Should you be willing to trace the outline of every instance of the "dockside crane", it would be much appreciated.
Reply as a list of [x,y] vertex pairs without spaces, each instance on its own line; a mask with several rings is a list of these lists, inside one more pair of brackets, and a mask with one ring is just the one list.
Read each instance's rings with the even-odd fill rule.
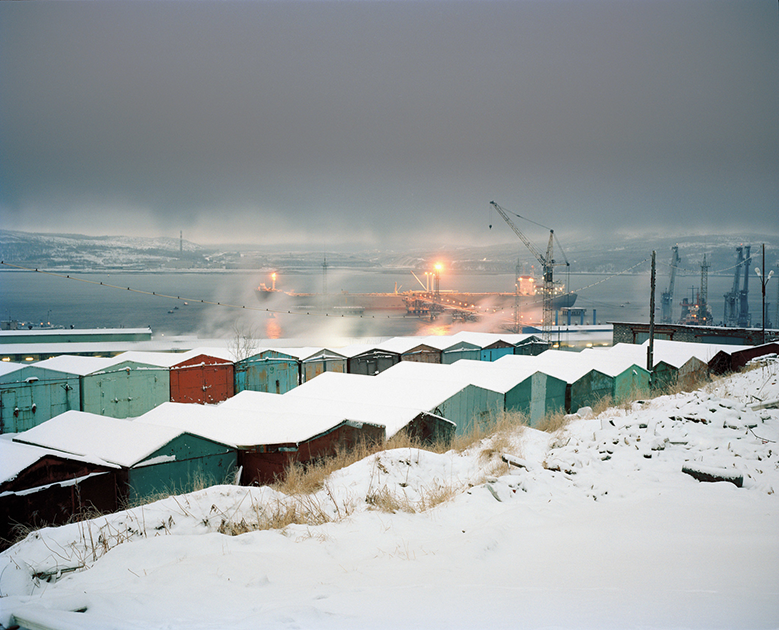
[[744,259],[742,265],[744,270],[743,289],[738,293],[739,298],[738,327],[751,327],[751,319],[749,311],[748,297],[749,283],[749,271],[751,260],[751,246],[748,245],[744,247]]
[[509,216],[508,212],[494,201],[490,201],[492,206],[509,226],[542,266],[543,274],[542,294],[543,298],[543,310],[542,331],[547,340],[550,339],[554,309],[553,304],[555,289],[553,268],[560,266],[569,266],[568,261],[560,262],[555,261],[553,247],[554,237],[554,230],[549,229],[549,239],[545,255],[541,254],[517,227]]
[[661,296],[662,312],[661,323],[672,323],[672,314],[675,280],[678,264],[680,261],[677,245],[672,248],[672,259],[670,267],[670,273],[669,286],[667,291],[663,292]]
[[736,326],[738,318],[738,312],[737,299],[739,295],[740,277],[741,268],[744,260],[742,247],[736,247],[737,257],[737,263],[735,267],[733,284],[730,292],[724,295],[725,300],[724,323],[725,326]]

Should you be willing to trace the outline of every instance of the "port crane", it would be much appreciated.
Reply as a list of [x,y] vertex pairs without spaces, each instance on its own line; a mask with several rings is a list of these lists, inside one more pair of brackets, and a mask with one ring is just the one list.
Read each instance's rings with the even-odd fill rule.
[[555,262],[553,251],[554,230],[549,229],[549,238],[545,255],[541,254],[517,227],[509,216],[508,212],[494,201],[489,202],[493,207],[540,263],[543,271],[543,284],[541,288],[543,299],[543,311],[542,330],[547,341],[551,333],[554,309],[553,304],[555,289],[553,274],[554,268],[558,266],[570,266],[566,258],[565,262]]
[[743,289],[738,293],[739,301],[739,306],[738,319],[737,323],[739,327],[751,327],[751,318],[749,312],[748,296],[749,272],[751,260],[751,246],[747,244],[744,248],[744,259],[742,265],[744,270]]
[[735,267],[734,279],[731,291],[724,295],[725,301],[725,308],[723,321],[725,326],[735,326],[738,318],[738,308],[737,299],[739,295],[740,276],[741,268],[743,264],[743,247],[736,247],[737,257],[737,263]]
[[[749,271],[751,259],[751,246],[740,246],[736,248],[737,258],[732,289],[724,295],[725,300],[724,325],[729,326],[749,327],[751,323],[748,300],[748,293]],[[740,277],[742,269],[744,275],[743,286],[740,290]]]
[[670,273],[669,286],[667,291],[663,292],[661,296],[662,312],[661,322],[666,323],[672,323],[673,298],[677,268],[680,261],[679,249],[677,245],[672,248],[672,259],[670,267]]

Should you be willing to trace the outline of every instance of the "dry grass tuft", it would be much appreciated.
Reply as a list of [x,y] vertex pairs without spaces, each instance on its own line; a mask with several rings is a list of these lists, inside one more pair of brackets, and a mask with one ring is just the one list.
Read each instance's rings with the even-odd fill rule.
[[287,495],[298,495],[311,494],[321,490],[330,474],[348,466],[386,448],[385,445],[362,441],[350,447],[340,446],[333,454],[303,463],[293,461],[288,465],[282,478],[272,484],[273,488]]
[[539,423],[536,428],[541,431],[549,433],[555,433],[565,428],[570,421],[570,418],[566,418],[566,415],[564,411],[560,410],[546,415]]
[[458,488],[450,484],[446,484],[436,481],[431,486],[425,486],[422,490],[420,500],[418,506],[418,511],[423,511],[431,509],[440,504],[450,500],[456,495]]
[[596,402],[592,407],[594,416],[597,416],[603,413],[614,405],[611,395],[605,395],[596,401]]
[[451,450],[460,453],[477,446],[488,438],[496,439],[497,435],[505,438],[511,433],[527,425],[527,418],[522,413],[514,411],[500,411],[472,424],[471,430],[464,434],[456,436],[451,446]]
[[241,520],[236,520],[235,515],[220,512],[216,513],[220,521],[217,532],[227,535],[238,535],[249,532],[276,529],[281,530],[292,524],[313,526],[320,525],[347,517],[353,512],[354,507],[347,502],[338,503],[325,484],[327,498],[323,504],[321,495],[309,494],[300,494],[290,495],[261,504],[257,503],[252,499],[250,509],[240,512]]
[[373,492],[367,493],[365,501],[374,509],[388,513],[395,513],[399,511],[413,512],[415,511],[407,497],[399,498],[396,493],[392,493],[385,485],[383,487]]

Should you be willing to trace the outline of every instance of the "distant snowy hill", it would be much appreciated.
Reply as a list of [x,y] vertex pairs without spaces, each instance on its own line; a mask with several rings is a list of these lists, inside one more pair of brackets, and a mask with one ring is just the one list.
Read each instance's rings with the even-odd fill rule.
[[192,262],[203,257],[205,249],[193,243],[173,238],[144,238],[120,236],[103,236],[97,237],[69,234],[59,235],[0,230],[0,256],[3,261],[15,264],[40,267],[97,268],[144,268],[164,266],[171,261],[186,260]]
[[[523,273],[530,273],[531,267],[539,274],[539,263],[525,246],[509,232],[500,245],[472,247],[455,246],[403,251],[373,250],[342,252],[260,249],[257,245],[245,244],[209,247],[174,238],[146,238],[119,236],[60,235],[0,230],[0,258],[7,263],[30,267],[84,270],[120,269],[125,270],[206,269],[278,269],[321,270],[324,259],[331,268],[424,269],[435,259],[445,260],[448,271],[468,273],[511,273],[519,262]],[[775,268],[779,260],[779,240],[776,236],[744,233],[724,235],[663,236],[653,235],[605,235],[600,239],[562,237],[555,245],[555,261],[569,261],[571,272],[618,273],[650,257],[652,249],[657,252],[658,274],[666,274],[671,258],[671,247],[678,245],[681,258],[679,275],[699,275],[704,252],[710,265],[710,274],[724,273],[730,275],[736,263],[736,247],[749,244],[754,261],[750,267],[759,266],[760,245],[766,243],[766,268]],[[546,252],[545,244],[531,239],[539,251]]]

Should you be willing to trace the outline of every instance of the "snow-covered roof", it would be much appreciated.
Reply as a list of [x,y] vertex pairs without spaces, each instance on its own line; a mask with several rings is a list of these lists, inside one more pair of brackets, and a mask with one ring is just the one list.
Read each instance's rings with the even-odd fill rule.
[[25,337],[31,337],[52,338],[72,336],[85,336],[92,335],[96,336],[115,335],[152,335],[152,330],[147,327],[145,328],[113,328],[79,329],[62,328],[26,329],[0,331],[0,344],[4,338]]
[[348,419],[340,414],[323,412],[321,406],[317,409],[310,405],[312,413],[280,408],[272,410],[259,406],[253,409],[166,402],[137,418],[136,423],[170,427],[238,448],[277,444],[302,443],[336,427]]
[[419,380],[430,380],[445,381],[466,385],[471,384],[486,389],[504,394],[532,375],[533,371],[529,370],[514,370],[493,365],[489,362],[475,361],[458,361],[450,365],[426,363],[409,361],[403,361],[382,372],[382,377],[403,378]]
[[[471,374],[485,380],[494,382],[496,386],[505,387],[507,391],[539,371],[532,361],[526,364],[509,365],[496,362],[487,362],[475,360],[462,359],[453,363],[452,367],[461,371],[465,374]],[[474,384],[480,384],[476,380]]]
[[412,379],[408,378],[394,378],[383,373],[375,376],[330,372],[326,372],[287,392],[283,396],[318,398],[328,400],[343,400],[366,403],[395,404],[424,411],[430,411],[446,400],[464,389],[468,383]]
[[71,454],[96,459],[126,467],[133,466],[183,433],[183,430],[137,423],[124,419],[118,419],[80,411],[71,410],[17,435],[14,441],[60,451]]
[[304,361],[325,350],[323,347],[308,346],[299,348],[289,347],[282,347],[268,348],[271,350],[294,357],[300,361]]
[[159,367],[164,367],[168,368],[181,362],[185,353],[154,352],[134,351],[129,351],[118,355],[116,358],[125,361],[131,361]]
[[[663,345],[654,348],[653,357],[653,363],[655,367],[662,362],[679,369],[695,356],[686,349]],[[641,345],[623,343],[619,343],[612,347],[608,348],[597,349],[596,351],[605,353],[612,356],[621,355],[628,358],[636,364],[645,367],[647,362],[647,346]]]
[[[291,348],[271,347],[262,347],[248,351],[247,358],[251,358],[270,353],[273,354],[283,355],[293,359],[300,360],[296,354],[296,349]],[[306,349],[301,349],[305,352],[306,352]]]
[[[304,396],[292,396],[249,391],[244,391],[218,405],[225,408],[253,410],[260,409],[313,413],[317,412],[340,415],[350,420],[383,425],[386,429],[386,435],[388,439],[405,427],[421,413],[427,411],[423,409],[395,405],[388,401],[365,402],[346,400],[337,400]],[[441,418],[447,422],[451,421]]]
[[602,349],[589,348],[579,353],[580,360],[591,365],[593,369],[595,369],[609,376],[617,376],[632,367],[636,367],[646,370],[646,358],[635,357],[628,353],[614,352],[606,352]]
[[[234,354],[230,349],[223,347],[210,346],[208,347],[197,347],[181,354],[182,358],[180,362],[182,362],[201,355],[217,358],[231,362],[235,362]],[[261,351],[252,352],[253,355],[258,353]]]
[[90,357],[71,355],[62,355],[44,360],[34,363],[38,367],[45,368],[78,375],[83,376],[110,369],[113,366],[123,362],[123,360],[116,357],[109,358],[103,357]]
[[[50,341],[44,338],[34,343],[3,343],[0,337],[0,355],[54,355],[65,354],[100,355],[106,356],[128,351],[171,352],[186,351],[203,344],[204,340],[189,336],[165,336],[153,340],[137,341],[114,341],[110,340],[98,342],[63,342],[56,339]],[[212,347],[221,340],[206,340]]]
[[50,452],[39,447],[32,446],[13,442],[12,440],[0,439],[0,483],[4,483],[15,478],[24,470]]
[[[715,355],[721,351],[730,354],[753,347],[748,345],[716,344],[674,341],[670,340],[654,339],[653,354],[663,353],[667,352],[672,353],[676,353],[682,356],[695,357],[707,364]],[[648,346],[648,340],[641,345],[645,348]]]
[[394,354],[398,354],[398,352],[388,350],[383,347],[383,342],[376,344],[372,344],[358,343],[338,348],[338,352],[348,358],[352,358],[366,352],[377,350],[378,351],[393,352]]
[[11,439],[0,439],[0,484],[14,479],[27,468],[45,456],[50,455],[58,456],[102,466],[116,467],[97,458],[84,457],[71,454],[67,454],[57,450],[18,442]]
[[494,365],[517,367],[529,367],[534,370],[565,381],[570,385],[595,368],[589,364],[576,359],[577,353],[549,350],[537,356],[523,355],[506,355],[496,360]]
[[499,341],[503,341],[510,344],[515,345],[525,342],[536,335],[531,334],[495,333],[491,333],[468,331],[461,331],[451,336],[452,341],[466,341],[485,348]]
[[[409,336],[405,337],[394,337],[381,343],[381,349],[402,354],[421,345],[427,345],[424,337]],[[435,349],[436,349],[436,346],[430,346]]]
[[211,347],[202,347],[182,352],[156,352],[128,351],[113,358],[118,361],[132,361],[149,365],[169,368],[178,365],[198,356],[207,356],[231,362],[233,362],[232,354],[227,348]]
[[454,349],[458,346],[464,346],[473,349],[481,349],[481,346],[473,343],[461,340],[455,339],[450,335],[431,335],[424,337],[419,337],[422,343],[442,351],[442,352]]
[[72,379],[76,379],[77,375],[39,366],[38,364],[28,363],[24,364],[12,364],[16,368],[6,371],[1,370],[2,366],[8,364],[0,364],[0,381],[6,384],[20,383],[23,380],[28,383],[38,379],[44,381]]
[[0,362],[0,376],[7,374],[22,368],[25,365],[23,364],[11,362]]

